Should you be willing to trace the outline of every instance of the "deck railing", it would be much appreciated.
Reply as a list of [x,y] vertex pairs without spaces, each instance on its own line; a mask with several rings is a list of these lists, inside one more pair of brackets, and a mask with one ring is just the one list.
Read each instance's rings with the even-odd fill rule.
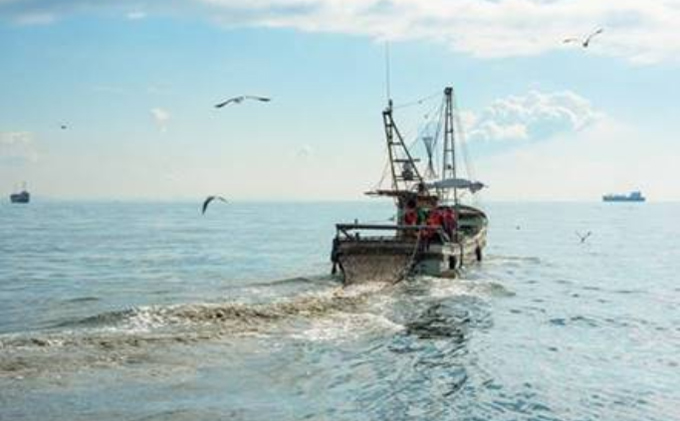
[[[351,224],[336,224],[336,237],[341,240],[394,241],[403,239],[396,233],[413,233],[413,239],[416,240],[418,232],[427,231],[437,233],[445,241],[450,241],[450,237],[441,226],[417,225],[400,225],[378,224],[364,224],[355,223]],[[366,235],[361,235],[358,231],[395,231],[395,236]]]

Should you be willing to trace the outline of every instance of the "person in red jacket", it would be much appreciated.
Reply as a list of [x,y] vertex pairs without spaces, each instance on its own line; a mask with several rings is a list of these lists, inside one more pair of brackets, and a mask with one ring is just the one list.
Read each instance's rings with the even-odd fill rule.
[[[410,201],[406,204],[406,208],[404,212],[403,220],[403,224],[409,226],[413,226],[417,225],[417,221],[418,217],[417,212],[416,205],[415,201]],[[416,230],[405,230],[405,235],[410,237],[416,235]]]
[[443,213],[444,227],[445,231],[449,237],[449,238],[453,239],[456,228],[456,216],[455,212],[452,207],[445,207],[442,212]]
[[417,208],[416,201],[412,199],[407,201],[405,206],[403,220],[404,225],[416,225],[417,221]]
[[438,231],[442,226],[442,215],[440,209],[436,208],[432,208],[429,212],[426,223],[428,227],[424,234],[425,234],[425,238],[428,242],[437,237]]

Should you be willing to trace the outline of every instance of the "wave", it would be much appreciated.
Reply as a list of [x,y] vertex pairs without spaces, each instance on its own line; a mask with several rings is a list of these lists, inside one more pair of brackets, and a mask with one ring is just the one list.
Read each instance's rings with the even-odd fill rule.
[[285,285],[297,285],[301,284],[305,285],[314,284],[318,284],[322,285],[327,284],[337,284],[338,280],[331,276],[323,275],[325,276],[312,276],[308,277],[304,276],[299,276],[290,278],[271,281],[250,283],[247,285],[250,287],[269,287]]
[[[483,328],[488,324],[490,315],[480,307],[484,303],[470,302],[488,293],[475,290],[473,281],[424,279],[415,282],[429,284],[430,291],[421,298],[441,300],[439,292],[447,285],[467,289],[462,301],[456,297],[453,304],[470,309],[469,313],[437,306],[417,315],[399,306],[404,298],[409,301],[413,297],[402,290],[406,282],[395,288],[390,284],[371,283],[329,288],[312,293],[306,293],[265,303],[248,303],[235,301],[140,307],[102,313],[61,323],[47,331],[32,334],[28,333],[0,335],[0,376],[17,376],[65,371],[91,365],[124,364],[147,355],[154,355],[162,347],[250,336],[284,335],[292,339],[318,341],[336,341],[368,334],[404,334],[421,338],[443,338],[456,339],[462,346],[466,341],[468,327]],[[420,299],[416,299],[412,304],[420,308]],[[500,286],[486,287],[493,291]]]
[[456,279],[434,278],[426,278],[430,285],[430,294],[434,297],[438,298],[463,295],[482,297],[510,297],[515,295],[515,293],[502,284],[493,280],[477,279]]
[[92,296],[86,296],[82,297],[78,297],[70,299],[64,300],[64,303],[71,304],[76,304],[88,302],[93,302],[100,301],[100,298]]
[[502,255],[487,255],[484,262],[495,263],[508,263],[515,264],[524,262],[526,263],[539,264],[543,263],[542,259],[536,256],[524,256]]
[[65,346],[84,344],[102,344],[110,340],[121,344],[175,340],[174,336],[190,338],[196,334],[220,335],[258,330],[263,327],[269,327],[272,323],[290,318],[299,317],[312,318],[333,312],[352,311],[371,294],[387,285],[372,284],[346,288],[336,288],[317,293],[300,295],[286,300],[253,304],[237,302],[184,304],[168,306],[149,306],[101,313],[93,316],[61,323],[55,326],[55,331],[35,336],[17,334],[0,337],[0,349],[35,347]]

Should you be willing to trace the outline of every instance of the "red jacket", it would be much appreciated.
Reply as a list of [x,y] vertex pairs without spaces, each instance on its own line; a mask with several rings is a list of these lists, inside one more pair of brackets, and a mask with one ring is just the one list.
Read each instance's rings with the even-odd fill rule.
[[407,210],[404,216],[404,224],[407,225],[416,225],[417,219],[417,214],[415,210],[414,209],[411,209]]

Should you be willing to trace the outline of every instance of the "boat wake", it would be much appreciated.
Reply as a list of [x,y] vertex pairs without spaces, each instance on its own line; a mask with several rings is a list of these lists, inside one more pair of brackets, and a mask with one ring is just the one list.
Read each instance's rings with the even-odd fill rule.
[[[476,303],[467,301],[494,296],[502,287],[486,282],[476,286],[475,282],[424,277],[399,285],[373,282],[342,287],[333,286],[321,290],[263,303],[250,303],[234,301],[214,303],[196,303],[162,306],[149,306],[101,313],[94,316],[63,322],[43,332],[0,335],[0,377],[19,377],[65,371],[90,366],[125,364],[174,345],[191,344],[210,341],[224,343],[239,337],[286,337],[293,340],[316,341],[350,340],[370,332],[413,335],[421,338],[454,337],[460,334],[460,327],[469,325],[474,319],[459,311],[449,314],[446,306],[440,303],[465,296],[467,302],[459,302],[468,308],[479,307]],[[422,297],[412,292],[422,287]],[[434,300],[439,303],[423,312]]]
[[[103,313],[82,319],[61,323],[49,331],[35,334],[10,334],[0,336],[0,377],[26,371],[41,371],[50,359],[72,360],[78,355],[89,361],[99,363],[123,360],[130,352],[157,345],[179,344],[222,339],[242,335],[274,333],[286,328],[285,324],[301,319],[314,319],[334,313],[355,311],[360,304],[388,285],[372,283],[348,288],[334,288],[310,294],[303,294],[285,300],[254,304],[235,302],[188,304],[168,306],[151,306]],[[61,364],[52,361],[50,366],[69,366],[68,362]]]

